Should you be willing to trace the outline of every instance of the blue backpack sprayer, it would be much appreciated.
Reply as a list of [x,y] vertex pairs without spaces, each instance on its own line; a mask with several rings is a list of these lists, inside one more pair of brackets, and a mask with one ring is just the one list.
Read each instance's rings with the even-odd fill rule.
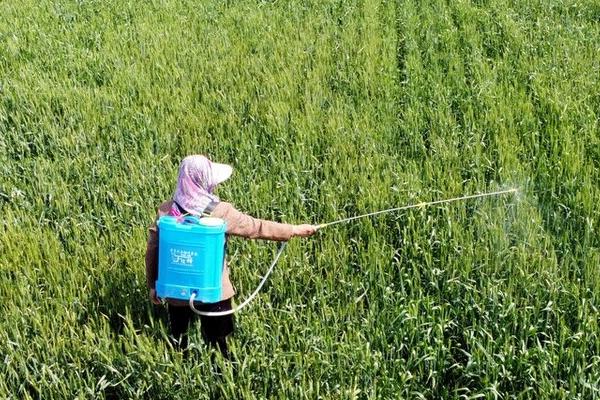
[[[213,303],[221,300],[221,284],[223,265],[225,260],[226,224],[222,219],[210,217],[197,217],[187,216],[183,218],[164,216],[158,220],[159,236],[159,248],[158,279],[156,283],[157,296],[164,299],[186,300],[193,311],[199,315],[212,316],[221,316],[231,314],[243,308],[254,299],[277,263],[288,242],[282,242],[276,255],[267,272],[254,292],[242,303],[231,310],[220,312],[199,312],[194,306],[194,301]],[[318,225],[319,230],[333,225],[380,214],[470,199],[500,195],[517,192],[517,189],[513,189],[421,203],[383,210]]]
[[199,218],[192,216],[181,218],[170,216],[163,216],[158,220],[159,236],[159,262],[158,279],[156,283],[157,295],[161,297],[182,300],[189,300],[193,295],[196,300],[207,303],[213,303],[221,300],[221,272],[224,261],[226,224],[222,219],[207,217]]

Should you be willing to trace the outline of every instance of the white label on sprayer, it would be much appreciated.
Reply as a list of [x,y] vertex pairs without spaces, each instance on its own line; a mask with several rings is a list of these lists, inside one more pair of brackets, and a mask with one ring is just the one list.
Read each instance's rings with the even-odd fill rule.
[[171,259],[171,263],[173,264],[185,266],[191,266],[195,257],[197,256],[197,252],[188,250],[176,249],[170,248]]

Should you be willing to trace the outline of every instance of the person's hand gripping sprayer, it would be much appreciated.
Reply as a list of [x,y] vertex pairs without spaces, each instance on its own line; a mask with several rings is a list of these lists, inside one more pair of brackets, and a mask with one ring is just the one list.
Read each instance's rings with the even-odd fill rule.
[[[157,297],[156,282],[158,277],[159,249],[159,230],[156,225],[160,217],[167,215],[180,218],[191,216],[201,218],[207,216],[223,220],[226,224],[226,236],[232,235],[252,239],[264,239],[285,242],[294,237],[309,237],[317,231],[318,227],[310,224],[293,225],[254,218],[235,209],[232,204],[221,201],[214,193],[215,187],[229,178],[233,170],[231,166],[213,162],[201,155],[191,155],[181,161],[176,189],[172,200],[164,202],[159,206],[155,222],[150,227],[145,260],[147,282],[150,300],[155,304],[160,304],[161,300]],[[232,312],[232,298],[235,292],[229,277],[229,268],[224,261],[221,277],[221,299],[214,303],[206,303],[194,302],[193,296],[189,301],[172,299],[167,299],[169,327],[174,346],[179,349],[186,349],[188,344],[187,331],[196,314],[200,314],[202,338],[210,346],[218,348],[227,359],[228,355],[226,338],[234,332],[234,322]],[[283,246],[277,256],[281,254]],[[210,316],[201,314],[214,314]]]

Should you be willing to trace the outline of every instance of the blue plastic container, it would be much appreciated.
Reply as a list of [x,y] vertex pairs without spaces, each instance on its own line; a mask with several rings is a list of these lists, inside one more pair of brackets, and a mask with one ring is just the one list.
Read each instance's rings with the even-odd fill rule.
[[223,271],[226,224],[222,219],[207,217],[199,218],[188,216],[183,219],[170,216],[159,217],[158,225],[159,233],[159,249],[158,278],[156,284],[157,297],[168,299],[190,300],[192,293],[196,293],[195,301],[211,303],[221,301],[222,269]]

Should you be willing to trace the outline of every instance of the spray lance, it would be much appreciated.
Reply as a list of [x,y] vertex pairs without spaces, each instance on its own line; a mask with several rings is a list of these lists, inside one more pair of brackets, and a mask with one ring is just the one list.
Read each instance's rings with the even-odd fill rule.
[[[281,243],[273,261],[257,287],[246,300],[231,310],[219,312],[205,312],[197,310],[194,306],[194,301],[215,302],[220,300],[221,271],[224,259],[224,253],[223,249],[226,226],[224,221],[213,218],[203,218],[193,221],[195,224],[177,224],[172,217],[162,217],[159,221],[159,228],[166,227],[159,237],[159,277],[157,281],[157,293],[159,297],[188,300],[190,308],[197,314],[205,316],[223,316],[235,313],[245,307],[256,297],[275,267],[288,242]],[[383,214],[473,199],[506,195],[518,192],[517,187],[505,190],[469,195],[396,207],[324,223],[317,225],[317,231],[331,226]],[[188,267],[192,267],[196,274],[191,273]],[[178,231],[183,228],[183,233]],[[199,253],[204,256],[198,257]]]

